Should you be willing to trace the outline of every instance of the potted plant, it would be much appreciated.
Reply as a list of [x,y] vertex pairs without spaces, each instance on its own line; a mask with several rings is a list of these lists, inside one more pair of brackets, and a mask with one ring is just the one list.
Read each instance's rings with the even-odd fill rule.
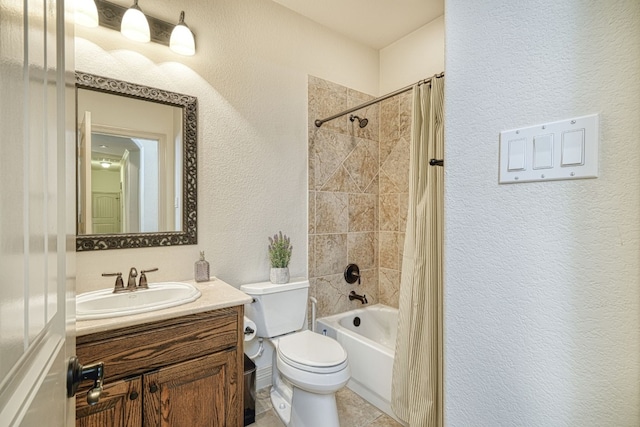
[[288,283],[290,277],[289,272],[288,265],[291,258],[292,251],[292,247],[290,244],[290,239],[280,231],[278,234],[268,238],[270,243],[268,247],[271,266],[270,277],[270,281],[275,284],[279,284]]

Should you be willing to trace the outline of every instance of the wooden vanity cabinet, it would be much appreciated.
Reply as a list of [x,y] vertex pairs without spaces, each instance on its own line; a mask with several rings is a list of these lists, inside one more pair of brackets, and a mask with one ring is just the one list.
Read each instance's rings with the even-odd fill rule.
[[142,378],[139,376],[131,379],[118,381],[105,386],[99,401],[96,405],[91,406],[87,403],[85,393],[79,393],[76,399],[76,426],[79,427],[120,427],[137,426],[142,425]]
[[86,402],[86,393],[78,392],[76,400],[76,426],[102,426],[196,426],[239,427],[243,425],[243,367],[242,330],[243,306],[237,306],[182,317],[77,337],[77,355],[84,363],[105,362],[105,381],[104,390],[98,404],[90,407]]

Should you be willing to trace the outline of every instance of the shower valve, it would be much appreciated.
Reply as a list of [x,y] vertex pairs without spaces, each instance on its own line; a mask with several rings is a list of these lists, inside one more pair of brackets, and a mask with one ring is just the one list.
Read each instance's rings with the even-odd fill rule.
[[356,264],[349,264],[346,268],[344,272],[344,277],[347,283],[352,284],[356,282],[357,280],[358,284],[361,284],[361,278],[359,268]]

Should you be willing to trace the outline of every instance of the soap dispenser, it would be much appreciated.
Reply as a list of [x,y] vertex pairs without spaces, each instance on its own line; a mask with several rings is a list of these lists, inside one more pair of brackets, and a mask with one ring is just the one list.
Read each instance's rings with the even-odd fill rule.
[[194,266],[195,276],[195,282],[202,282],[209,281],[210,277],[210,267],[209,262],[205,260],[204,256],[204,251],[200,251],[200,260],[196,261]]

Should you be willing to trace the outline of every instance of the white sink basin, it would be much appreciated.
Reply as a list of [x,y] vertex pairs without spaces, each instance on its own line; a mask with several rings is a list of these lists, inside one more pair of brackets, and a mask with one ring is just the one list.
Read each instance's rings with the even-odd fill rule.
[[140,289],[133,292],[124,292],[113,294],[113,288],[79,294],[76,299],[76,310],[77,320],[101,319],[142,313],[181,305],[194,301],[200,297],[201,292],[191,284],[179,282],[162,282],[149,284],[149,289]]

